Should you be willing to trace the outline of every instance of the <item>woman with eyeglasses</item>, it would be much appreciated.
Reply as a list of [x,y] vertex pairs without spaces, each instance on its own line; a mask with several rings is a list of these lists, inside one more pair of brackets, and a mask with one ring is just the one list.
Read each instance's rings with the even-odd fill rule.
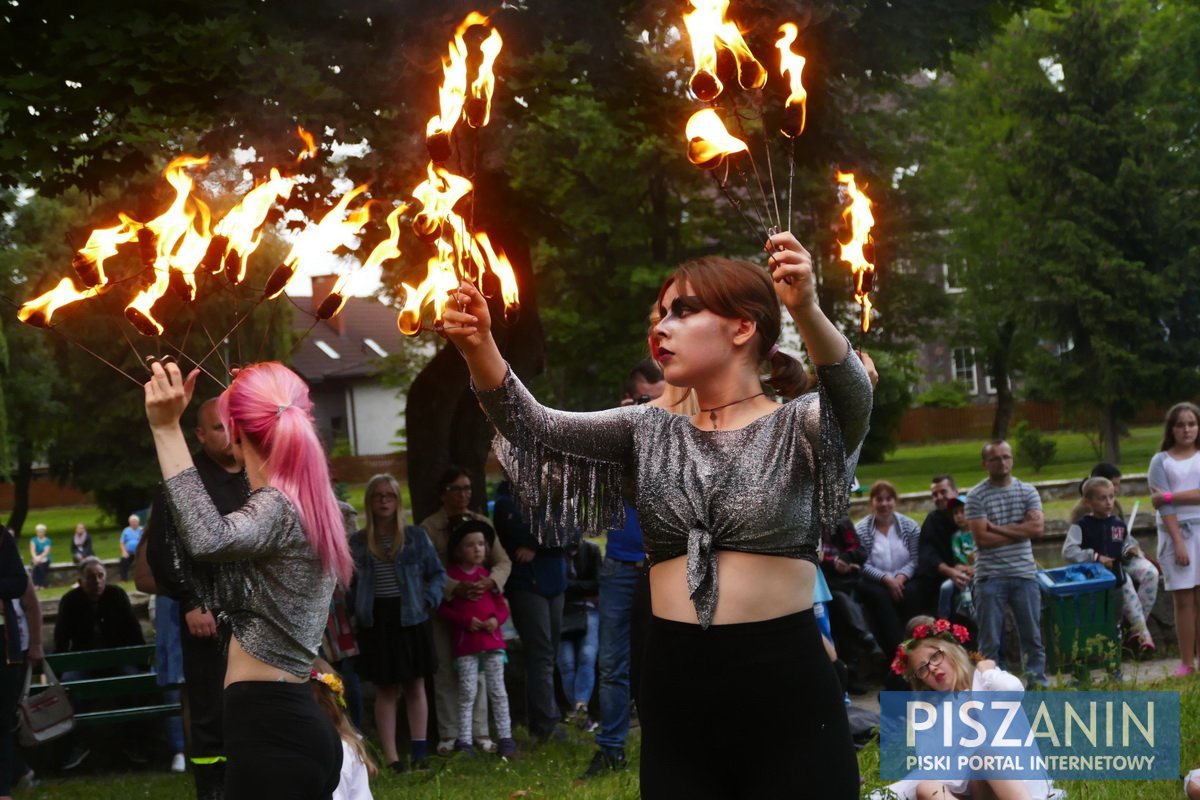
[[427,756],[426,733],[429,714],[424,683],[438,668],[430,617],[441,602],[447,574],[428,535],[422,528],[403,524],[399,483],[389,474],[379,474],[369,480],[365,491],[366,527],[350,538],[350,550],[355,562],[354,611],[359,625],[360,671],[362,677],[376,685],[375,718],[386,763],[393,772],[403,772],[409,766],[400,760],[396,739],[397,705],[403,695],[407,714],[412,766],[421,768]]
[[[436,749],[439,755],[450,755],[457,740],[471,741],[476,750],[486,753],[496,753],[497,745],[489,733],[489,710],[485,678],[481,671],[478,679],[473,720],[474,731],[459,732],[458,679],[453,667],[453,627],[436,615],[433,620],[434,641],[439,666],[434,676],[435,702],[439,741]],[[473,495],[471,473],[459,466],[451,465],[444,470],[439,481],[441,508],[421,521],[421,526],[429,535],[444,566],[452,564],[448,546],[451,532],[466,520],[481,522],[491,527],[490,519],[470,507]],[[461,582],[447,578],[444,590],[445,599],[459,598],[474,601],[493,589],[503,592],[512,569],[512,562],[502,546],[488,547],[484,564],[490,572],[489,576],[477,582]]]
[[[898,646],[891,667],[892,672],[906,680],[914,691],[989,691],[1024,692],[1022,680],[1000,668],[991,660],[974,661],[963,645],[968,639],[967,629],[948,620],[919,615],[908,622],[909,638]],[[871,794],[872,800],[886,797],[901,800],[936,800],[959,798],[987,798],[991,800],[1054,800],[1063,796],[1050,780],[1033,778],[1023,780],[973,779],[906,779]]]
[[[694,389],[698,412],[688,417],[643,404],[581,414],[559,411],[540,405],[507,366],[492,335],[489,305],[477,289],[466,281],[449,297],[444,332],[465,357],[480,404],[512,449],[503,458],[534,534],[546,545],[562,544],[577,529],[594,530],[621,524],[623,486],[629,477],[650,568],[652,618],[640,677],[639,714],[642,726],[639,792],[643,798],[823,797],[841,800],[860,797],[858,767],[837,676],[824,648],[812,607],[821,529],[844,515],[855,456],[868,427],[873,392],[866,369],[843,335],[818,306],[811,255],[786,231],[765,241],[767,269],[749,262],[711,256],[683,264],[662,284],[657,301],[660,318],[653,331],[657,357],[669,385]],[[778,348],[785,307],[795,323],[817,374]],[[779,693],[778,686],[805,686],[805,692]]]

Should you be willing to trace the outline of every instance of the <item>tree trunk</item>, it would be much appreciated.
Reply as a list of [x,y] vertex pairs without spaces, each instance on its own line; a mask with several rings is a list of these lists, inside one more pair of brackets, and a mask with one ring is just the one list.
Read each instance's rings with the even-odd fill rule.
[[1016,327],[1010,322],[1002,326],[999,345],[990,355],[989,368],[996,391],[996,406],[991,435],[994,441],[1007,439],[1015,407],[1015,398],[1012,390],[1011,361],[1010,356]]
[[1120,445],[1120,438],[1122,427],[1118,410],[1115,404],[1109,404],[1101,411],[1101,429],[1100,434],[1103,440],[1105,460],[1115,465],[1120,463],[1121,458]]
[[12,510],[9,518],[8,525],[16,534],[20,534],[29,511],[29,493],[32,477],[33,449],[32,444],[27,438],[21,438],[17,446],[17,467],[14,480],[14,497]]
[[[408,483],[412,500],[414,522],[418,522],[441,507],[439,478],[446,467],[452,464],[469,470],[473,486],[472,507],[483,512],[487,501],[485,469],[493,431],[472,392],[466,363],[455,347],[446,344],[414,380],[408,393],[406,412]],[[503,308],[498,296],[489,304],[493,319],[493,334],[501,351],[517,375],[526,382],[543,369],[544,341],[538,310],[529,246],[515,217],[521,210],[506,188],[502,176],[482,175],[476,186],[490,202],[479,207],[478,230],[487,230],[493,243],[507,254],[516,274],[520,295],[520,314],[513,324],[505,324]],[[485,207],[491,212],[485,220]]]

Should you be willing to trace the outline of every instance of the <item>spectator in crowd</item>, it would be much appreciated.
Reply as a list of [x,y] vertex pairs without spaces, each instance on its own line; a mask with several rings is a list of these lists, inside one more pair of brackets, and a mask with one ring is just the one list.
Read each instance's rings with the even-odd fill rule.
[[373,800],[368,781],[378,773],[378,768],[363,739],[362,735],[347,714],[344,682],[332,667],[318,658],[311,672],[310,684],[315,701],[337,730],[342,747],[342,764],[337,787],[329,800]]
[[33,773],[24,762],[14,734],[17,729],[16,706],[21,696],[28,665],[36,665],[42,661],[42,619],[34,585],[25,571],[15,539],[10,529],[0,526],[0,602],[3,606],[2,653],[4,657],[0,664],[0,797],[9,797],[14,785],[27,787],[32,784]]
[[950,474],[938,474],[931,479],[930,493],[935,506],[926,516],[921,527],[918,570],[917,575],[921,582],[922,594],[919,605],[922,613],[930,613],[939,607],[941,591],[947,581],[951,583],[952,591],[962,591],[973,575],[974,569],[972,565],[960,566],[954,556],[952,546],[952,539],[958,528],[954,521],[949,504],[959,494],[955,479]]
[[1156,648],[1146,625],[1146,618],[1150,610],[1141,606],[1131,578],[1124,570],[1125,556],[1133,546],[1124,521],[1114,514],[1115,496],[1112,484],[1107,478],[1093,477],[1084,482],[1083,495],[1091,512],[1072,523],[1063,545],[1063,557],[1071,563],[1099,562],[1113,573],[1117,580],[1118,596],[1121,602],[1121,613],[1133,652],[1145,655],[1152,655]]
[[661,396],[666,388],[666,383],[661,370],[655,361],[651,359],[645,359],[633,367],[626,379],[623,391],[622,405],[647,403]]
[[939,593],[938,606],[938,617],[943,618],[950,618],[952,614],[968,619],[974,620],[974,607],[970,581],[977,555],[977,549],[965,515],[965,496],[961,495],[948,501],[947,507],[955,522],[957,529],[951,540],[956,569],[967,573],[967,580],[960,586],[956,576],[943,582]]
[[[498,735],[498,755],[508,758],[516,753],[504,673],[506,646],[501,627],[509,616],[509,609],[501,592],[494,588],[472,599],[462,596],[449,598],[442,603],[437,613],[454,628],[453,654],[455,670],[459,679],[459,731],[471,731],[479,673],[483,672]],[[447,569],[449,575],[461,583],[475,583],[488,577],[488,569],[483,565],[489,548],[495,546],[495,534],[491,526],[480,520],[467,520],[455,528],[447,545],[453,561]],[[468,737],[456,742],[455,749],[461,752],[474,753],[474,745]]]
[[[1148,621],[1157,600],[1160,574],[1158,568],[1142,551],[1134,535],[1133,527],[1135,520],[1127,519],[1119,499],[1122,472],[1114,465],[1107,462],[1100,462],[1091,470],[1090,477],[1100,477],[1108,479],[1112,484],[1115,497],[1112,514],[1125,523],[1128,547],[1125,553],[1122,567],[1123,571],[1131,580],[1136,592],[1136,598]],[[1080,484],[1081,499],[1072,510],[1070,517],[1072,524],[1092,512],[1082,493],[1084,481]],[[1138,645],[1134,650],[1140,649],[1140,643],[1130,642]]]
[[122,582],[128,580],[130,569],[134,562],[135,556],[143,531],[140,518],[137,514],[131,514],[128,520],[128,525],[122,532],[120,539],[121,556],[120,561],[120,573]]
[[511,610],[513,623],[522,642],[528,725],[531,735],[540,740],[565,738],[565,733],[558,724],[560,717],[554,684],[555,662],[558,651],[567,577],[566,560],[562,547],[546,547],[533,535],[518,506],[509,479],[497,487],[494,509],[495,530],[514,564],[504,592]]
[[1200,800],[1200,767],[1188,773],[1184,780],[1185,796],[1190,800]]
[[[982,463],[989,476],[968,492],[966,516],[978,550],[973,595],[979,628],[979,648],[984,657],[1003,664],[1002,643],[1006,608],[1013,612],[1025,670],[1032,682],[1046,686],[1045,653],[1041,636],[1041,596],[1036,580],[1036,568],[1031,541],[1044,535],[1044,522],[1041,500],[1036,488],[1014,477],[1012,447],[1005,441],[993,441],[981,448]],[[1009,668],[1015,674],[1021,671],[1021,664]]]
[[893,652],[902,639],[905,623],[916,611],[917,584],[913,580],[917,564],[920,530],[916,522],[904,515],[894,511],[898,497],[894,484],[881,480],[872,485],[869,495],[872,513],[858,523],[855,531],[866,555],[857,591],[861,601],[875,622],[877,637],[885,652]]
[[[489,518],[469,508],[473,492],[471,475],[465,468],[451,465],[443,473],[439,481],[442,508],[421,521],[421,526],[428,534],[444,566],[451,564],[447,549],[451,530],[468,519],[491,524]],[[452,640],[454,632],[445,621],[435,615],[433,629],[437,660],[437,670],[434,676],[435,705],[439,739],[436,752],[441,755],[450,755],[457,739],[468,739],[468,733],[458,731],[458,680],[453,668]],[[481,581],[465,584],[449,578],[445,581],[444,598],[461,597],[473,600],[493,589],[504,591],[512,566],[511,561],[503,546],[489,548],[485,564],[491,574]],[[480,674],[476,692],[472,738],[475,749],[488,753],[495,753],[497,746],[490,736],[487,694],[484,675]]]
[[[840,643],[839,652],[849,665],[853,663],[852,651],[868,661],[867,668],[873,672],[885,665],[885,654],[869,627],[857,598],[857,592],[867,554],[858,539],[854,526],[849,518],[843,518],[823,531],[821,554],[821,572],[830,593],[829,618],[831,638]],[[862,687],[852,673],[850,677],[851,693],[859,694]]]
[[355,563],[354,607],[359,629],[361,676],[376,685],[375,718],[386,763],[393,772],[404,772],[408,766],[400,760],[396,740],[396,715],[398,703],[403,693],[408,721],[412,767],[424,767],[427,754],[426,737],[428,713],[425,683],[438,668],[430,617],[442,600],[446,572],[425,530],[401,523],[399,483],[389,474],[371,477],[365,492],[367,526],[351,539],[350,547]]
[[1148,476],[1152,502],[1157,510],[1158,534],[1158,559],[1164,575],[1164,586],[1171,593],[1182,662],[1175,675],[1188,675],[1195,672],[1197,651],[1200,647],[1200,441],[1197,436],[1200,425],[1200,407],[1187,402],[1176,404],[1168,412],[1160,451],[1151,460]]
[[[223,698],[227,659],[218,633],[217,616],[221,609],[207,607],[196,593],[195,584],[213,582],[213,566],[189,557],[163,487],[159,486],[153,500],[145,536],[145,556],[153,579],[153,591],[171,598],[178,604],[180,642],[190,738],[189,759],[198,800],[219,800],[224,797],[226,757]],[[234,455],[232,445],[221,418],[216,397],[200,403],[193,433],[199,446],[191,457],[205,491],[220,515],[227,515],[242,507],[251,493],[247,477]]]
[[71,550],[73,561],[75,565],[81,563],[84,558],[95,555],[92,539],[83,522],[79,522],[75,527],[72,543]]
[[[345,704],[346,712],[356,729],[362,726],[363,705],[360,681],[355,662],[359,649],[353,626],[353,609],[349,606],[346,587],[339,586],[335,588],[330,604],[329,616],[320,649],[321,655],[329,664],[333,671],[339,675],[343,685],[342,700]],[[338,506],[341,511],[347,536],[351,537],[358,531],[357,511],[349,502],[338,500]]]
[[564,694],[570,704],[569,718],[588,732],[594,731],[598,725],[591,719],[588,709],[595,684],[599,640],[598,579],[601,560],[600,548],[583,537],[567,546],[567,581],[560,644],[557,661]]
[[35,536],[30,542],[30,547],[32,570],[31,578],[36,588],[47,588],[49,584],[48,576],[52,558],[52,541],[47,535],[47,528],[43,523],[35,526]]
[[[66,593],[60,602],[54,631],[55,653],[75,652],[140,645],[145,643],[143,632],[124,589],[107,583],[106,568],[95,556],[84,559],[79,568],[79,585]],[[91,754],[81,728],[76,727],[72,733],[72,748],[63,769],[73,769]],[[147,760],[140,741],[145,733],[139,727],[125,731],[125,753],[134,763],[143,763]],[[67,671],[60,677],[66,682],[102,676],[100,671]],[[142,671],[134,665],[122,669],[130,675]],[[76,711],[86,710],[86,706],[77,700]]]

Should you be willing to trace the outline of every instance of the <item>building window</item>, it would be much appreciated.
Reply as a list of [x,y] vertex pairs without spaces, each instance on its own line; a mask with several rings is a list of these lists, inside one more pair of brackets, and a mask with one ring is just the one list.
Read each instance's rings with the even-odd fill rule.
[[963,271],[965,266],[960,260],[955,262],[942,264],[943,282],[944,291],[948,294],[962,293],[965,289],[963,278]]
[[979,392],[975,363],[975,355],[974,348],[968,347],[964,348],[954,348],[953,353],[953,379],[962,383],[967,387],[970,394],[975,395]]
[[984,384],[985,392],[989,395],[997,395],[997,389],[996,384],[989,370],[985,370],[985,377]]
[[317,348],[323,353],[330,358],[336,360],[341,358],[340,354],[328,344],[322,340],[315,340],[314,343]]

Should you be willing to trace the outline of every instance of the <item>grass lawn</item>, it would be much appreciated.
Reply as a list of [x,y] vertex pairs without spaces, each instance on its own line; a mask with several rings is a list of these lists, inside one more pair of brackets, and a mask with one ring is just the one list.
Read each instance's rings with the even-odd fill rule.
[[[576,786],[574,778],[586,767],[594,748],[591,736],[572,730],[570,741],[533,750],[524,749],[508,764],[491,757],[434,759],[435,768],[428,772],[397,776],[383,775],[371,782],[374,796],[380,800],[433,800],[501,798],[539,800],[550,798],[571,798],[575,800],[631,800],[638,797],[636,731],[631,740],[629,769]],[[96,800],[100,798],[159,798],[170,800],[191,798],[191,783],[186,776],[142,773],[45,780],[35,796],[60,800]],[[1093,780],[1060,782],[1071,800],[1175,800],[1183,795],[1179,780],[1134,782]],[[1181,692],[1182,774],[1200,765],[1200,681],[1193,679],[1171,679],[1138,688]],[[879,777],[879,749],[874,743],[859,753],[859,763],[867,791],[887,785]]]
[[[949,473],[955,476],[960,488],[968,488],[984,478],[980,455],[983,442],[974,440],[899,447],[881,463],[860,465],[856,474],[861,484],[868,486],[878,479],[886,479],[895,484],[901,493],[928,491],[930,479],[935,474]],[[1014,475],[1029,482],[1084,477],[1100,459],[1096,455],[1086,437],[1081,433],[1060,432],[1049,435],[1058,443],[1054,461],[1035,474],[1022,460],[1020,448],[1014,444]],[[1132,474],[1145,472],[1161,441],[1162,426],[1144,426],[1131,429],[1129,436],[1122,440],[1122,471]]]

